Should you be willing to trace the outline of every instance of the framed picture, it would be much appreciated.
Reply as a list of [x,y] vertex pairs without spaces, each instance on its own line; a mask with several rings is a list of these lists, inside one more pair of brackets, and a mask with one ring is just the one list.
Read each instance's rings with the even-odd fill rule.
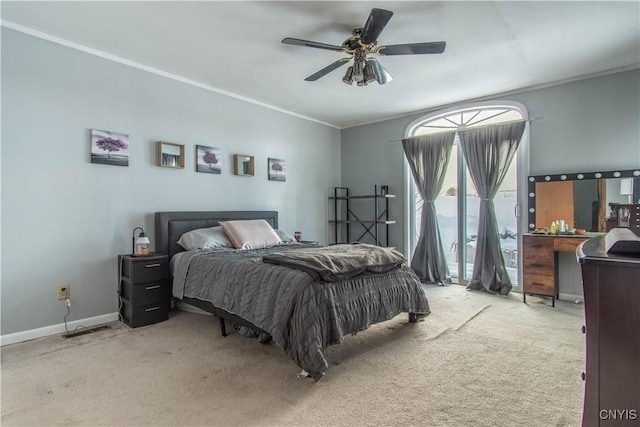
[[158,166],[164,167],[175,168],[184,168],[184,145],[172,143],[168,142],[158,141],[157,145],[158,155]]
[[122,166],[129,166],[129,135],[114,132],[91,129],[91,163],[95,163]]
[[234,175],[241,176],[254,176],[254,156],[239,154],[234,154],[233,158],[234,164]]
[[286,182],[286,165],[285,160],[272,158],[268,158],[268,180],[275,181]]
[[215,174],[221,174],[222,170],[222,152],[221,148],[198,145],[196,147],[196,171],[199,172]]

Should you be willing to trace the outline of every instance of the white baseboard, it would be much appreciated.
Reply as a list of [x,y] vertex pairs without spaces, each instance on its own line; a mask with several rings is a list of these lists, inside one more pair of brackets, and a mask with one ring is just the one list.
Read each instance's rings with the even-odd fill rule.
[[[23,331],[0,336],[0,346],[21,342],[43,337],[66,332],[64,323],[63,323],[25,331]],[[79,326],[84,326],[89,327],[114,321],[119,319],[118,312],[108,314],[67,322],[67,326],[69,330],[74,329]]]
[[580,303],[584,303],[584,298],[582,295],[578,295],[566,293],[559,293],[559,299],[561,300],[565,300]]

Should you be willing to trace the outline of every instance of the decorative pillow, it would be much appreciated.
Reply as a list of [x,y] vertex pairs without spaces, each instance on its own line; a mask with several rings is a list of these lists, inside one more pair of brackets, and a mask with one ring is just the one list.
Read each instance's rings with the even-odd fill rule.
[[282,243],[297,243],[293,235],[292,235],[287,232],[282,230],[274,229],[276,233],[280,238]]
[[236,249],[254,249],[270,247],[281,243],[281,239],[268,222],[262,218],[258,220],[248,220],[226,221],[220,223],[227,237]]
[[192,250],[196,249],[201,250],[207,250],[215,248],[224,247],[233,248],[233,244],[229,240],[225,234],[221,226],[214,226],[216,227],[197,229],[184,233],[180,238],[177,243],[187,250]]

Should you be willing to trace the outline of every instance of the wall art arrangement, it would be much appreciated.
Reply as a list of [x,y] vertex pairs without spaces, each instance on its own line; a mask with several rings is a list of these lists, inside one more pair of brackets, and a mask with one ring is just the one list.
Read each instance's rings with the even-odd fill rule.
[[91,129],[91,163],[95,163],[122,166],[129,166],[129,135],[108,131]]
[[218,174],[222,174],[222,152],[221,148],[198,145],[196,147],[196,171],[205,173]]
[[286,165],[285,160],[272,158],[268,158],[268,180],[275,181],[286,182]]
[[[129,135],[110,131],[91,129],[91,163],[95,163],[129,167]],[[218,175],[222,175],[223,157],[223,148],[201,145],[195,145],[196,161],[196,172],[206,173]],[[185,165],[185,145],[166,141],[157,141],[157,166],[171,168],[183,169]],[[231,171],[232,175],[250,177],[254,176],[254,156],[241,154],[233,154],[233,167]],[[269,181],[286,182],[286,161],[278,158],[268,158],[267,169]]]

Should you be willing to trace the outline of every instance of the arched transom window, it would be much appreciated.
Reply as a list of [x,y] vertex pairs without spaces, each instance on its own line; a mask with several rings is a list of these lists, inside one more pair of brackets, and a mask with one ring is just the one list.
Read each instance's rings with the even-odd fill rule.
[[459,109],[426,118],[421,123],[414,127],[412,136],[422,135],[454,130],[463,128],[487,125],[524,119],[523,114],[519,108],[512,106],[497,106],[493,105],[484,107],[470,107],[467,109]]

